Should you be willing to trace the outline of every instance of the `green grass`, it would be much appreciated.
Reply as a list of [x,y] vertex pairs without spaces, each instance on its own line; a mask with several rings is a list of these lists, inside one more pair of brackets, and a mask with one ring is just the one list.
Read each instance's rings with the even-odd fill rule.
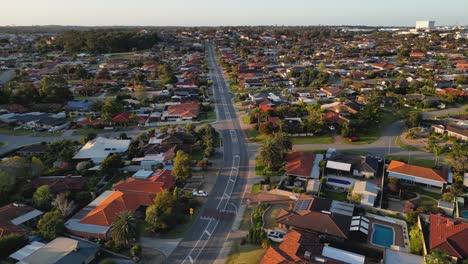
[[253,211],[254,207],[252,206],[248,207],[246,207],[242,220],[240,224],[240,230],[244,230],[246,231],[250,229],[251,225],[251,215]]
[[252,129],[248,129],[246,130],[245,130],[248,137],[250,141],[258,143],[262,143],[266,138],[268,136],[262,135],[257,131]]
[[225,264],[255,264],[259,263],[264,254],[266,250],[259,245],[246,244],[241,246],[238,242],[233,242],[235,243],[232,248],[231,252]]
[[294,145],[307,144],[330,144],[334,143],[334,141],[333,137],[329,136],[314,136],[310,137],[291,137],[291,140]]
[[[423,189],[419,189],[417,192],[417,193],[428,196],[432,198],[437,200],[441,199],[442,195],[439,193],[437,193],[429,191]],[[422,198],[424,198],[423,196]]]
[[[85,128],[83,129],[78,129],[73,132],[72,135],[79,136],[86,136],[90,133],[93,133],[98,134],[106,132],[106,130],[102,129]],[[112,131],[107,131],[110,132]]]
[[400,137],[402,136],[397,136],[395,142],[399,147],[405,149],[414,151],[419,150],[416,147],[406,144],[402,142]]
[[260,183],[255,183],[257,184],[252,185],[252,189],[251,193],[255,194],[260,192],[261,191],[261,187],[262,187]]
[[[433,168],[435,164],[434,160],[418,159],[410,158],[410,164],[420,166],[429,168]],[[397,160],[402,161],[408,163],[408,156],[402,156],[390,155],[386,155],[385,159],[386,158],[388,160]]]
[[203,116],[199,121],[201,123],[210,123],[216,121],[216,112],[217,111],[213,110],[209,112],[208,112],[204,115]]
[[327,150],[325,149],[312,149],[308,150],[301,150],[301,152],[315,153],[318,154],[326,154]]
[[32,136],[37,137],[60,137],[62,135],[63,131],[50,132],[44,131],[46,132],[33,132]]
[[161,234],[160,238],[165,239],[169,239],[180,238],[184,236],[187,231],[191,226],[197,218],[199,213],[201,212],[200,208],[194,208],[194,214],[192,217],[188,218],[185,222],[175,226],[168,231],[169,232],[163,233]]
[[437,201],[426,197],[422,197],[416,200],[413,200],[414,204],[418,206],[432,206],[437,204]]
[[0,147],[1,147],[7,144],[7,143],[0,141]]
[[247,115],[246,115],[242,117],[242,122],[245,124],[250,124],[250,117]]
[[341,193],[325,190],[324,189],[321,196],[324,197],[334,200],[339,201],[346,202],[347,200],[347,194],[345,192]]
[[0,127],[0,134],[10,135],[15,136],[23,136],[32,134],[32,130],[20,129],[15,130],[9,127]]
[[256,175],[263,175],[263,170],[264,172],[265,167],[261,165],[256,165],[255,169]]
[[201,150],[195,150],[197,151],[193,151],[192,154],[192,159],[194,159],[198,161],[202,160],[204,157],[203,151]]

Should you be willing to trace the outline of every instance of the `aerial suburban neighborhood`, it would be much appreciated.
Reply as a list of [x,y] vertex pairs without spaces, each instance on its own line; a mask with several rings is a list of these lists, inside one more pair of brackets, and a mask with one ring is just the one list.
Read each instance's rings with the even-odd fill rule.
[[256,263],[269,264],[310,263],[411,263],[468,263],[468,26],[438,26],[436,21],[418,21],[411,27],[338,26],[254,26],[186,27],[121,26],[117,27],[39,26],[0,26],[0,263],[42,264],[95,263]]

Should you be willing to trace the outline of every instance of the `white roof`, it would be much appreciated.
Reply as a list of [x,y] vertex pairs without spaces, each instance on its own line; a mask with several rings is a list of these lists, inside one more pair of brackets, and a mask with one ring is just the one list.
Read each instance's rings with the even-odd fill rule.
[[58,237],[53,240],[44,246],[37,250],[27,257],[23,259],[20,263],[56,263],[65,256],[71,252],[78,249],[78,241],[76,240],[64,237]]
[[327,161],[326,168],[338,170],[343,171],[351,171],[351,164],[339,162],[333,161]]
[[99,137],[95,139],[86,143],[72,159],[91,159],[95,160],[99,162],[106,158],[109,154],[114,153],[121,153],[127,151],[130,145],[131,140],[110,139]]
[[30,220],[35,218],[43,214],[43,212],[35,209],[35,210],[29,212],[16,218],[12,220],[11,219],[11,223],[15,225],[19,225]]
[[406,252],[394,250],[389,248],[386,248],[384,254],[384,263],[387,264],[404,264],[402,263],[409,264],[423,264],[424,262],[424,257],[417,255],[411,254]]
[[364,264],[365,262],[365,256],[354,253],[339,249],[328,246],[323,247],[322,255],[325,257],[330,258],[341,261],[346,263],[355,264]]
[[311,174],[311,178],[318,179],[319,179],[320,175],[320,162],[323,160],[324,156],[323,154],[316,154],[312,169]]
[[147,170],[141,170],[137,171],[135,174],[134,173],[132,177],[140,179],[146,179],[152,175],[153,173],[153,171]]
[[45,246],[45,244],[40,242],[35,241],[31,243],[31,244],[24,247],[15,252],[9,256],[11,258],[20,261],[29,256],[36,251],[44,246]]

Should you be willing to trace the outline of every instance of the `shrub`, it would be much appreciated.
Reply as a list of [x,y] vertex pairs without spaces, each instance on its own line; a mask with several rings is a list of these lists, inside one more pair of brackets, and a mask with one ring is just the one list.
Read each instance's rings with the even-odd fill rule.
[[119,252],[121,250],[121,246],[119,244],[112,240],[108,240],[108,241],[104,243],[105,247],[111,251],[115,252]]
[[134,257],[140,257],[142,250],[141,246],[139,244],[135,244],[130,250],[130,252],[133,258]]
[[27,241],[25,237],[19,234],[10,234],[0,238],[0,259],[5,258],[11,254],[27,244]]

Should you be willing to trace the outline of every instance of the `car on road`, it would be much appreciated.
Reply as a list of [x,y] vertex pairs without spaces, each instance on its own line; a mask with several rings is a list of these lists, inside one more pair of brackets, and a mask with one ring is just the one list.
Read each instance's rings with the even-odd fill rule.
[[192,192],[193,196],[204,197],[208,196],[207,195],[207,192],[206,192],[202,190],[195,190]]
[[355,142],[360,140],[361,139],[357,136],[352,136],[348,138],[348,141],[351,142]]
[[284,238],[284,234],[277,231],[269,231],[267,234],[268,239],[269,239],[274,242],[280,243],[282,242]]

